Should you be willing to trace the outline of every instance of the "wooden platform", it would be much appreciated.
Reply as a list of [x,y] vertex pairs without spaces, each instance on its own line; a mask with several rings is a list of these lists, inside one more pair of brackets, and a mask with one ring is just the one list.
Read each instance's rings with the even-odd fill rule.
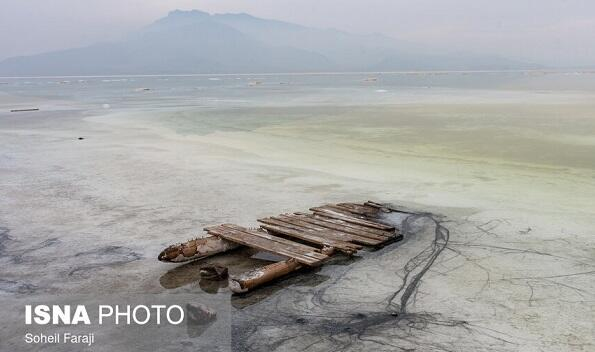
[[286,214],[258,219],[261,228],[257,230],[252,230],[232,224],[226,224],[204,228],[208,233],[242,245],[273,253],[294,259],[303,264],[311,266],[318,265],[329,256],[322,253],[322,249],[326,247],[326,253],[341,252],[350,256],[365,246],[376,247],[396,238],[399,234],[395,227],[380,222],[381,205],[368,202],[363,204],[349,203],[330,204],[318,207],[311,208],[312,213],[297,212],[293,214]]
[[381,204],[369,201],[361,204],[351,203],[328,204],[310,208],[311,213],[305,212],[286,213],[259,219],[260,228],[252,229],[232,224],[222,224],[208,227],[204,229],[210,236],[192,240],[168,247],[159,254],[158,260],[169,262],[181,262],[200,259],[213,255],[226,252],[241,246],[251,247],[261,251],[272,253],[287,259],[229,278],[229,287],[234,292],[244,292],[262,284],[306,266],[312,267],[321,265],[330,257],[338,253],[352,255],[365,247],[378,247],[395,240],[399,240],[403,237],[394,226],[385,222],[383,215],[392,211]]

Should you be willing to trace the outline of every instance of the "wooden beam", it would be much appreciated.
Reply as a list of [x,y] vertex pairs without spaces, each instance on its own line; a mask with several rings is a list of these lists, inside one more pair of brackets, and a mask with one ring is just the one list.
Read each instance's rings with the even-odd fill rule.
[[303,267],[296,259],[289,259],[287,260],[267,265],[261,268],[255,269],[230,278],[229,282],[229,286],[232,292],[237,293],[243,293],[261,285],[300,269]]

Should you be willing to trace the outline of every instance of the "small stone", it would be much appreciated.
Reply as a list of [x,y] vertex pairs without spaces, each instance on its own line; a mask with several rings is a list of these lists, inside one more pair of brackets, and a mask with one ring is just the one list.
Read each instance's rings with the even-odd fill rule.
[[200,268],[200,274],[201,278],[213,280],[222,280],[227,278],[228,276],[228,269],[225,267],[218,265],[214,265],[210,266],[205,266]]

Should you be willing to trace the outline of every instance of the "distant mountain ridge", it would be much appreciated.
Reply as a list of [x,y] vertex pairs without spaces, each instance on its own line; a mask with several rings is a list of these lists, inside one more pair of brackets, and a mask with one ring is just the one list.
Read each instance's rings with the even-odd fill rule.
[[262,19],[246,14],[211,14],[196,10],[186,11],[176,10],[119,42],[94,44],[86,47],[63,50],[29,56],[8,58],[0,63],[0,76],[76,75],[159,74],[237,73],[312,72],[347,71],[449,70],[496,69],[523,69],[536,67],[522,63],[495,57],[480,58],[468,55],[454,56],[435,54],[379,34],[363,35],[352,34],[332,29],[318,29],[275,20]]

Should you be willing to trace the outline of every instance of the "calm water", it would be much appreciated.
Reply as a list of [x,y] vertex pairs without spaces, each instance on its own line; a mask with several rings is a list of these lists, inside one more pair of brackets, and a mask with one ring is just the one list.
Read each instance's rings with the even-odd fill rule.
[[38,107],[45,111],[73,109],[94,115],[118,114],[118,119],[144,125],[166,127],[181,135],[204,135],[217,131],[236,132],[257,130],[265,136],[281,136],[285,138],[330,142],[337,147],[366,148],[387,153],[398,151],[426,157],[476,158],[560,167],[595,169],[595,72],[443,72],[433,73],[330,74],[294,75],[203,75],[193,76],[75,77],[23,79],[2,79],[0,92],[23,99],[16,105],[12,98],[4,98],[4,109]]

